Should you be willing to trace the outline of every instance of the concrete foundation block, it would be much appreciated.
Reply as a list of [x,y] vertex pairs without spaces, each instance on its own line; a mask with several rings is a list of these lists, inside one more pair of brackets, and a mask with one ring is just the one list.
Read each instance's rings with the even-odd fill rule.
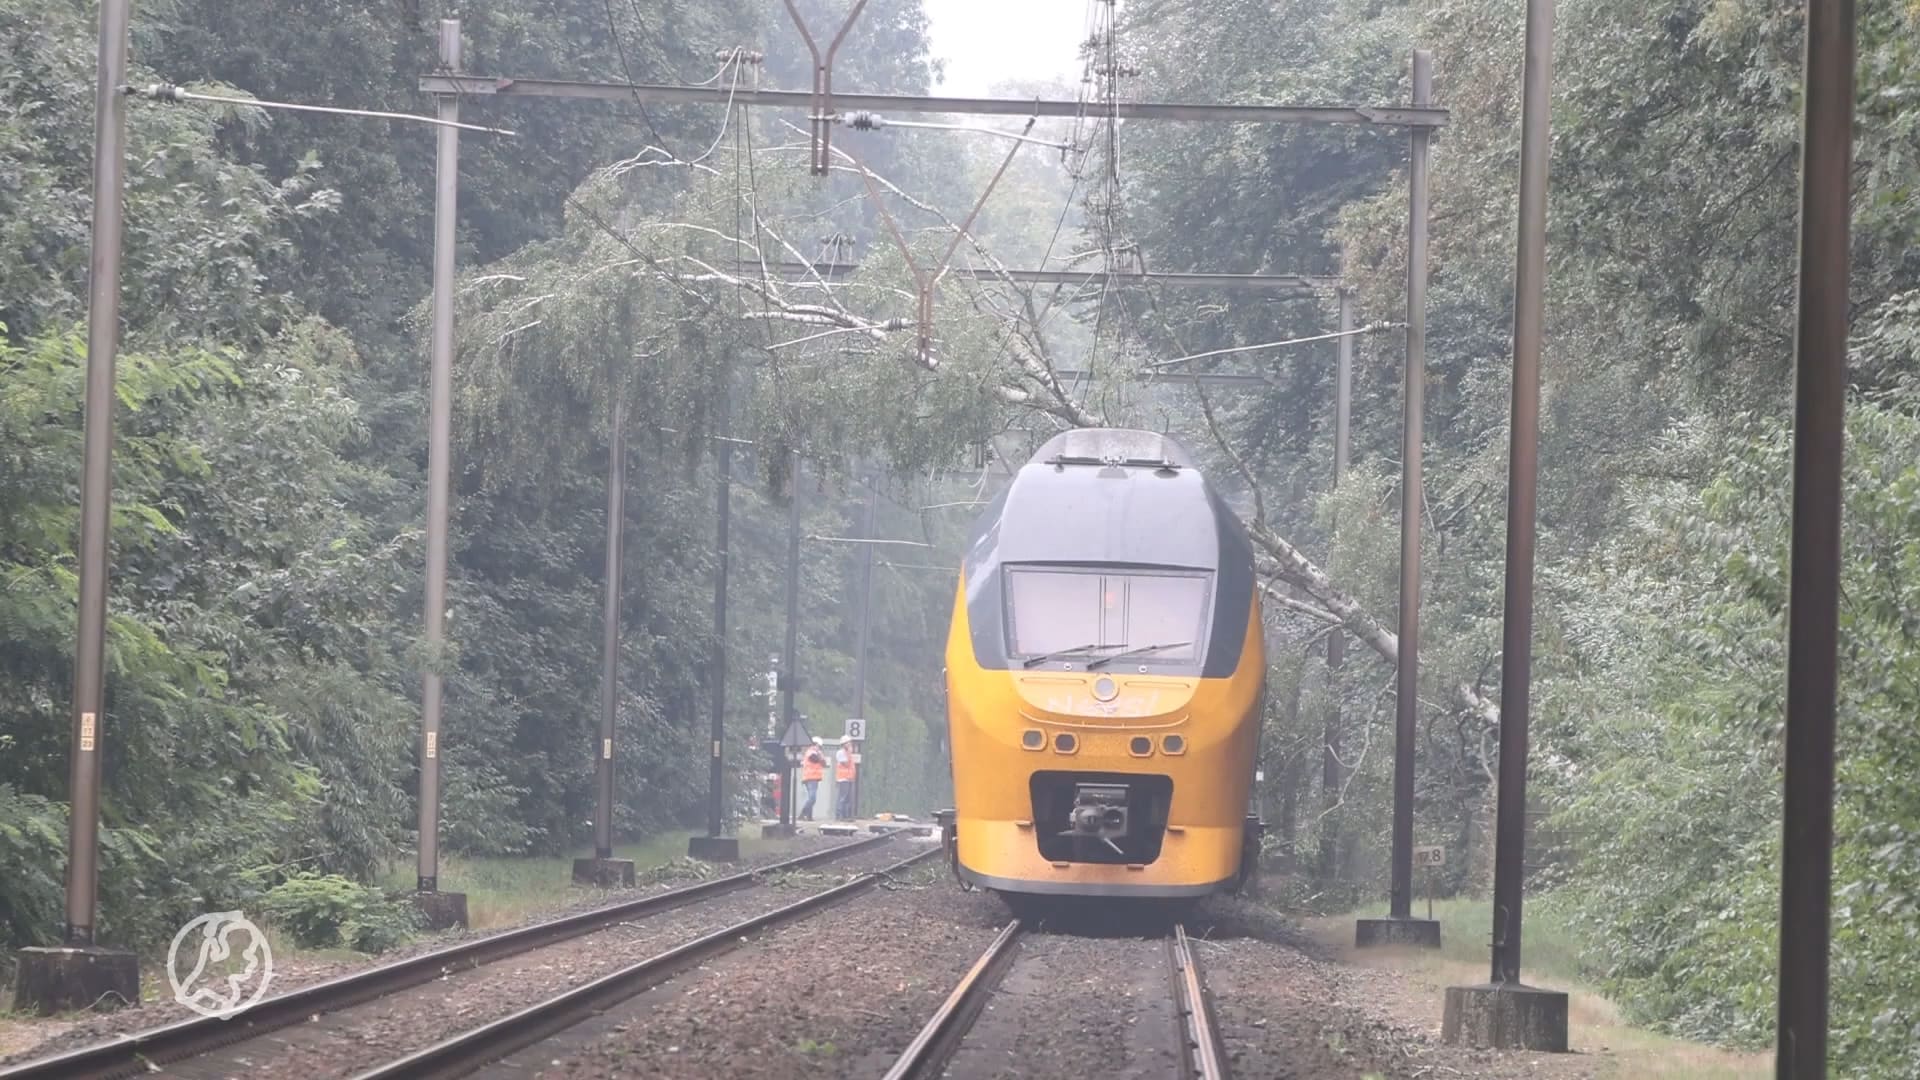
[[784,824],[763,824],[761,836],[765,839],[783,839],[793,837],[798,833],[794,825]]
[[1486,1049],[1517,1050],[1560,1053],[1568,1052],[1568,994],[1515,983],[1452,987],[1446,988],[1442,1032],[1444,1043]]
[[1409,918],[1405,919],[1375,918],[1356,920],[1355,944],[1357,948],[1385,947],[1390,946],[1436,949],[1441,948],[1441,926],[1437,920]]
[[632,860],[605,858],[582,858],[574,860],[571,879],[574,886],[601,888],[634,887],[636,882],[635,864]]
[[424,916],[426,928],[433,931],[455,928],[466,928],[468,924],[467,895],[463,893],[434,891],[414,893],[412,898],[415,906]]
[[137,956],[131,952],[90,946],[86,947],[27,947],[17,953],[14,1008],[21,1012],[42,1015],[85,1010],[105,1011],[140,1004],[139,964]]
[[857,826],[846,824],[825,824],[818,827],[818,832],[823,835],[840,836],[851,836],[857,834]]
[[694,836],[689,838],[688,849],[688,857],[711,862],[736,862],[740,860],[739,842],[736,837],[714,837]]

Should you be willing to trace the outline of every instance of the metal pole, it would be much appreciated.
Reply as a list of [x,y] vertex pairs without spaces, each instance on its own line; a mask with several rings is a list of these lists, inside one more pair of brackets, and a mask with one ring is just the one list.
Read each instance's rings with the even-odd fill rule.
[[1491,982],[1520,984],[1533,602],[1540,379],[1543,336],[1547,195],[1550,154],[1550,101],[1554,0],[1527,0],[1515,302],[1509,484],[1494,878]]
[[100,800],[102,718],[104,714],[105,653],[112,491],[111,467],[116,354],[119,334],[119,291],[123,212],[125,99],[120,89],[126,80],[130,0],[103,0],[100,14],[96,92],[96,150],[94,175],[80,536],[79,603],[71,724],[69,853],[66,883],[65,940],[75,946],[94,944],[98,869],[97,836]]
[[[854,715],[858,718],[865,720],[868,650],[870,641],[873,556],[873,544],[863,544],[861,583],[861,611],[857,634]],[[878,490],[870,476],[863,538],[876,539]],[[850,801],[854,818],[858,817],[860,777],[864,769],[856,764]]]
[[[1409,176],[1410,198],[1403,462],[1394,793],[1391,852],[1390,916],[1396,919],[1410,918],[1415,748],[1418,714],[1418,631],[1419,627],[1423,420],[1428,207],[1428,128],[1412,131]],[[1431,99],[1431,52],[1414,49],[1412,67],[1413,101],[1417,108]]]
[[[783,730],[790,729],[797,717],[795,697],[798,683],[797,634],[798,595],[799,591],[801,522],[800,489],[802,465],[799,453],[794,450],[791,457],[789,488],[789,523],[788,568],[786,586],[786,619],[784,649],[779,676],[782,708]],[[798,772],[789,761],[782,824],[791,826],[797,801],[794,779]]]
[[606,553],[603,606],[603,665],[596,781],[597,800],[594,836],[596,859],[612,859],[612,822],[614,795],[614,746],[618,703],[625,471],[625,448],[624,439],[625,403],[620,381],[612,380],[612,402],[606,498]]
[[[453,303],[458,171],[458,128],[438,128],[430,376],[429,476],[425,597],[425,637],[432,664],[439,664],[444,633],[450,479],[451,373],[453,344]],[[436,892],[440,780],[439,735],[441,723],[442,678],[432,666],[423,675],[423,714],[418,802],[417,888],[422,893]],[[460,21],[444,18],[440,30],[440,61],[450,71],[458,71],[461,58]],[[438,99],[438,114],[441,120],[458,121],[459,99],[446,94]]]
[[[710,736],[711,750],[709,781],[708,832],[709,837],[720,837],[724,824],[724,724],[725,710],[727,593],[729,566],[730,488],[733,443],[723,438],[719,443],[717,457],[717,529],[714,592],[714,638],[710,672],[711,686]],[[728,425],[730,400],[723,394],[721,429],[724,435]]]
[[1838,594],[1840,586],[1843,438],[1849,303],[1849,209],[1854,90],[1855,15],[1852,0],[1808,0],[1800,248],[1786,722],[1777,1055],[1777,1076],[1797,1080],[1824,1077],[1826,1060],[1833,809]]
[[[1318,873],[1323,879],[1333,877],[1337,869],[1337,835],[1333,815],[1339,804],[1342,769],[1339,758],[1342,716],[1338,690],[1338,673],[1344,665],[1345,637],[1342,628],[1336,627],[1328,634],[1327,658],[1329,702],[1324,722],[1323,791],[1320,841],[1318,855]],[[1338,338],[1333,489],[1337,490],[1348,462],[1350,422],[1353,337],[1348,335]],[[1342,334],[1353,329],[1354,317],[1352,288],[1343,284],[1338,289],[1339,323]]]

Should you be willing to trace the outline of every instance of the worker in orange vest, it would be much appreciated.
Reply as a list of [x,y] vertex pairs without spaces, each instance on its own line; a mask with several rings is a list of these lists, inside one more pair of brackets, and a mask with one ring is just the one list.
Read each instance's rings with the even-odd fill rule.
[[835,773],[837,802],[836,817],[842,820],[851,820],[854,815],[853,796],[856,767],[848,744],[843,743],[837,751]]
[[826,760],[820,748],[817,744],[808,748],[802,763],[802,778],[806,792],[805,802],[799,816],[801,820],[811,821],[819,785],[824,777]]

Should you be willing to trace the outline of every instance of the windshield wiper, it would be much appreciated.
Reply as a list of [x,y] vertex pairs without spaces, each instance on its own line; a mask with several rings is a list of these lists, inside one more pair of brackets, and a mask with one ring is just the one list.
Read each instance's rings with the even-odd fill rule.
[[1192,645],[1191,641],[1184,641],[1141,646],[1098,658],[1087,663],[1087,670],[1094,670],[1110,662],[1126,657],[1167,649],[1177,648]]
[[1118,648],[1123,648],[1124,644],[1111,644],[1090,643],[1034,655],[1023,661],[1023,666],[1029,668],[1048,661],[1088,652]]

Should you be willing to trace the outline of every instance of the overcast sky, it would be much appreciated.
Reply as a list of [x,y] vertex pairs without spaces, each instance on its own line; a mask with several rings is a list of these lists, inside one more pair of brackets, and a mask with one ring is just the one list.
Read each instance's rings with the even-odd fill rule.
[[1010,79],[1063,79],[1074,84],[1081,73],[1077,49],[1086,29],[1087,5],[1083,0],[924,0],[931,23],[932,53],[935,59],[946,60],[946,77],[934,92],[954,96],[986,96],[994,83]]

